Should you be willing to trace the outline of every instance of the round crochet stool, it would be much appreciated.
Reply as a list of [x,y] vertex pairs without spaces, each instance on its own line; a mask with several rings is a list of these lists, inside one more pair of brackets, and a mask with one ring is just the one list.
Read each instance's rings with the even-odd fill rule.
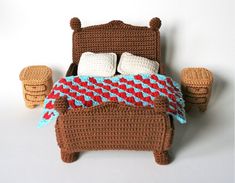
[[182,70],[181,75],[181,84],[186,106],[185,107],[186,111],[188,111],[194,106],[198,107],[200,111],[204,112],[207,108],[211,93],[213,80],[213,76],[211,72],[205,68],[186,68]]
[[26,106],[29,108],[33,108],[37,106],[38,105],[42,106],[44,101],[46,97],[50,91],[53,85],[52,75],[52,71],[49,67],[41,65],[37,65],[39,66],[29,66],[23,69],[21,72],[19,77],[22,82],[23,88],[23,94]]

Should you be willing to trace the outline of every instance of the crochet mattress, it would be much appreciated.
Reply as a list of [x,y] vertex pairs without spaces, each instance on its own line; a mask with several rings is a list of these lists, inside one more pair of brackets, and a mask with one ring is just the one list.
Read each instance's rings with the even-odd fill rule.
[[169,102],[168,113],[181,123],[186,123],[184,107],[184,102],[180,88],[179,84],[171,79],[171,78],[164,75],[156,74],[139,74],[137,75],[123,75],[112,77],[102,77],[80,76],[76,76],[64,77],[59,80],[54,84],[53,88],[49,94],[46,98],[44,102],[44,106],[40,122],[39,121],[38,127],[41,127],[55,120],[60,114],[54,109],[54,104],[55,100],[62,96],[66,96],[69,103],[69,109],[75,109],[81,107],[88,108],[86,107],[96,106],[104,102],[116,102],[123,103],[127,105],[138,106],[147,106],[154,107],[153,102],[155,98],[159,96],[166,96]]

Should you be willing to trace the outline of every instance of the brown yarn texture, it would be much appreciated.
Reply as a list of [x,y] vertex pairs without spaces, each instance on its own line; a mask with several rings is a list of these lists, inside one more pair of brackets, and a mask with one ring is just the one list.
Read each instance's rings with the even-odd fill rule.
[[20,74],[20,80],[22,81],[23,91],[24,98],[26,106],[29,108],[33,108],[37,106],[38,105],[43,105],[44,100],[51,89],[53,84],[52,77],[52,71],[49,67],[41,65],[37,66],[29,66],[23,69]]
[[[167,115],[168,101],[166,97],[158,97],[154,100],[155,108],[145,107],[136,107],[114,102],[108,102],[95,106],[87,108],[80,108],[68,110],[69,105],[66,97],[61,97],[55,101],[55,109],[60,113],[56,123],[56,131],[57,141],[61,151],[61,157],[64,162],[73,162],[78,158],[79,152],[93,150],[139,150],[152,151],[156,162],[160,164],[168,164],[170,160],[167,152],[171,146],[173,137],[173,127],[172,118]],[[134,54],[158,61],[161,66],[160,57],[160,37],[159,30],[161,23],[158,18],[153,18],[150,22],[150,28],[134,26],[126,24],[120,21],[113,21],[107,24],[93,26],[81,28],[81,23],[79,19],[73,18],[70,23],[74,31],[73,36],[73,61],[66,75],[76,75],[77,69],[77,64],[82,53],[86,51],[99,52],[114,52],[120,54],[127,51]],[[160,66],[162,74],[164,72],[164,68]]]
[[72,18],[70,22],[70,27],[74,30],[73,37],[73,61],[74,65],[72,70],[70,69],[68,70],[67,75],[77,75],[77,70],[74,66],[79,63],[80,57],[82,53],[87,51],[94,52],[113,52],[117,54],[119,59],[122,52],[129,52],[136,55],[148,58],[149,59],[158,61],[160,65],[160,73],[164,74],[164,65],[160,61],[161,54],[160,47],[160,34],[159,29],[161,25],[161,22],[159,18],[154,18],[149,21],[150,27],[151,28],[145,27],[128,25],[118,20],[114,20],[106,24],[92,26],[81,28],[81,21],[77,18]]
[[182,70],[181,75],[181,83],[185,101],[186,103],[186,111],[188,111],[193,107],[191,106],[196,106],[200,109],[199,110],[203,112],[206,111],[211,94],[213,80],[213,76],[211,72],[205,68],[186,68]]

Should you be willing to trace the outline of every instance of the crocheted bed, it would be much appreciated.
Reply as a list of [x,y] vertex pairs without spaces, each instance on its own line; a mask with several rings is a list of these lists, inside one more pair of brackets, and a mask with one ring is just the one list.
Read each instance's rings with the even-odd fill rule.
[[[154,18],[149,22],[150,27],[146,27],[134,26],[115,20],[105,24],[86,27],[81,28],[81,22],[77,17],[70,20],[70,25],[73,30],[73,62],[70,66],[66,75],[71,77],[63,78],[56,83],[51,93],[48,97],[45,104],[46,108],[41,125],[47,124],[48,120],[58,117],[55,127],[57,141],[61,151],[61,157],[64,162],[73,162],[78,158],[79,152],[93,150],[110,150],[114,149],[125,150],[142,150],[153,151],[156,162],[160,164],[168,164],[170,161],[168,153],[172,143],[174,129],[172,115],[182,123],[185,122],[183,106],[182,95],[177,84],[167,77],[163,76],[164,72],[164,65],[160,58],[160,34],[159,30],[161,23],[160,18]],[[97,53],[100,52],[106,53],[111,52],[116,53],[119,59],[122,52],[127,52],[153,60],[159,63],[161,75],[148,75],[126,76],[113,79],[109,78],[77,77],[77,65],[79,62],[81,54],[88,51]]]

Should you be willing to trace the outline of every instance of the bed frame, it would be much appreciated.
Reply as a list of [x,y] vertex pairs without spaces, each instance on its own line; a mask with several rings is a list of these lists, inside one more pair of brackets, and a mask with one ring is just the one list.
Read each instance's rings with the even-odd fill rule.
[[[86,108],[80,108],[68,110],[69,105],[66,97],[61,97],[55,101],[55,109],[60,113],[55,126],[57,141],[61,151],[61,157],[63,161],[69,163],[77,160],[80,152],[94,150],[134,150],[153,151],[155,161],[159,164],[168,164],[170,161],[168,151],[172,143],[174,127],[171,116],[167,115],[168,101],[165,97],[157,97],[154,101],[155,105],[154,108],[148,107],[136,107],[114,102],[109,102],[103,103],[97,106]],[[77,75],[77,67],[81,54],[86,51],[97,52],[115,52],[120,57],[121,53],[126,52],[145,57],[159,62],[160,66],[160,73],[164,75],[164,65],[160,60],[160,34],[159,30],[161,23],[160,18],[154,18],[149,22],[150,27],[146,27],[134,26],[115,20],[105,24],[86,27],[82,28],[79,18],[71,18],[70,25],[73,30],[73,61],[68,70],[66,76]]]

